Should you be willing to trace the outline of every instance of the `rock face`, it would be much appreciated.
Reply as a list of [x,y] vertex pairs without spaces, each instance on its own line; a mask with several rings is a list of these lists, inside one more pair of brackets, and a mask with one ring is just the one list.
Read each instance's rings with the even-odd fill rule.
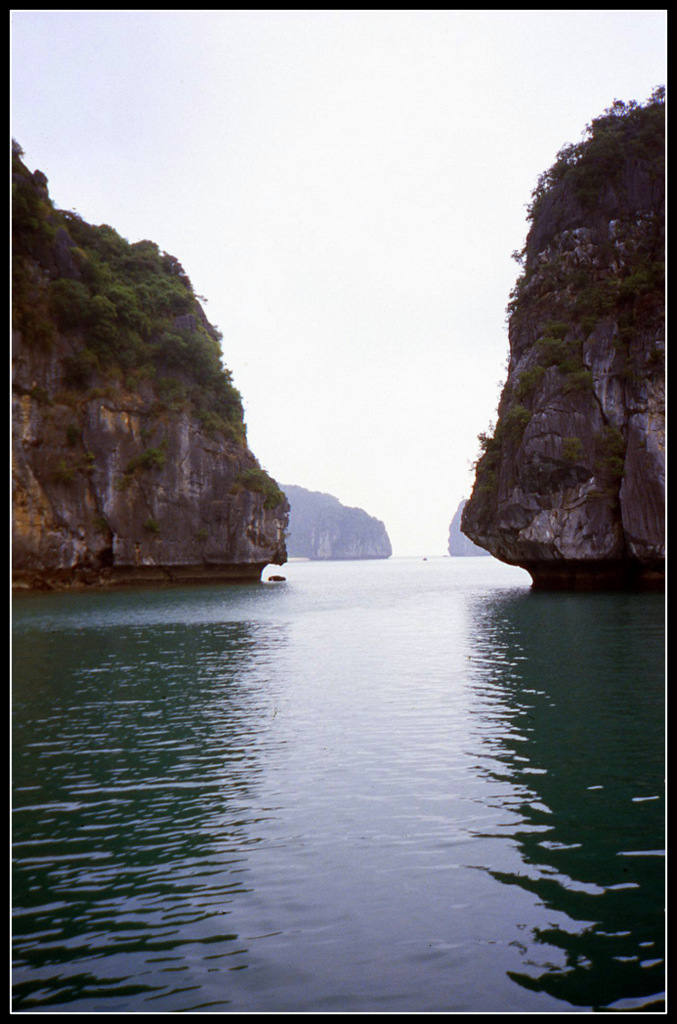
[[510,366],[493,435],[482,435],[473,494],[462,515],[462,532],[501,560],[528,569],[536,586],[577,588],[657,586],[663,582],[665,547],[664,225],[664,102],[658,91],[645,106],[617,103],[593,122],[583,143],[562,150],[555,165],[539,181],[530,211],[532,223],[521,259],[525,268],[509,303]]
[[383,559],[392,556],[391,544],[384,524],[361,509],[346,507],[332,495],[310,491],[294,485],[284,485],[283,489],[291,505],[287,549],[290,557],[300,557],[315,560]]
[[247,448],[239,398],[219,360],[218,334],[206,319],[178,263],[151,243],[130,246],[111,230],[68,220],[49,203],[44,175],[30,175],[16,153],[15,158],[13,388],[13,575],[15,587],[46,587],[204,580],[257,579],[266,563],[284,564],[288,502]]
[[469,538],[464,535],[461,530],[461,521],[464,508],[467,503],[467,499],[463,499],[460,503],[450,525],[448,541],[448,551],[451,556],[457,557],[488,556],[490,553],[472,542]]

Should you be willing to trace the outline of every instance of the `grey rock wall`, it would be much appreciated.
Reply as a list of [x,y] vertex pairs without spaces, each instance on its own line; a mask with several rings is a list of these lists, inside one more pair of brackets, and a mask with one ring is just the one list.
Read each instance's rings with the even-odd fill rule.
[[247,447],[207,431],[190,413],[158,412],[155,392],[148,386],[129,392],[120,384],[91,389],[87,394],[75,395],[64,386],[63,371],[71,343],[60,337],[49,353],[22,344],[21,335],[14,335],[13,442],[13,577],[17,587],[57,586],[77,583],[106,584],[133,581],[258,578],[265,564],[286,562],[284,535],[289,512],[286,500],[274,508],[266,507],[265,496],[241,484],[242,473],[260,466]]

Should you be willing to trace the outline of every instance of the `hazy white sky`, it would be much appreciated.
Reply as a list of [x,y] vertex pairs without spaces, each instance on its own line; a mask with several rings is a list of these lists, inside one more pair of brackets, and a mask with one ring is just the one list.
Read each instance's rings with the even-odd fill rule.
[[644,101],[666,78],[666,11],[12,11],[12,134],[24,149],[27,166],[44,171],[56,206],[76,210],[89,223],[108,223],[131,242],[148,238],[179,259],[223,338],[224,360],[243,396],[250,448],[277,481],[325,491],[384,520],[396,555],[443,555],[452,514],[471,489],[478,436],[494,419],[508,352],[505,309],[519,269],[510,254],[522,247],[528,229],[524,211],[538,176],[615,99]]

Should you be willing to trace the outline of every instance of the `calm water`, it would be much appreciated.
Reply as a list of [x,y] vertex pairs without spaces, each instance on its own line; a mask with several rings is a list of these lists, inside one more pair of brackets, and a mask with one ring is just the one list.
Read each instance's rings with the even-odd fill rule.
[[638,1007],[662,998],[664,983],[664,601],[661,595],[533,593],[527,575],[488,558],[293,564],[284,567],[287,583],[24,597],[14,601],[13,694],[13,934],[15,1010],[248,1012],[561,1011]]

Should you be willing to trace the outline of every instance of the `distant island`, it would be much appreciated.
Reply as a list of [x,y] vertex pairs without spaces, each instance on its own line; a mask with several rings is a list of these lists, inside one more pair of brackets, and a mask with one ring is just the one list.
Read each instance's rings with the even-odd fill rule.
[[335,497],[326,493],[311,491],[295,485],[281,485],[290,505],[290,515],[286,544],[288,556],[313,560],[388,559],[392,553],[391,543],[383,523],[360,508],[346,507]]
[[450,555],[455,557],[486,556],[490,555],[490,552],[475,544],[461,532],[461,521],[464,508],[467,503],[467,499],[463,499],[460,503],[454,515],[449,528],[448,547],[448,551]]

